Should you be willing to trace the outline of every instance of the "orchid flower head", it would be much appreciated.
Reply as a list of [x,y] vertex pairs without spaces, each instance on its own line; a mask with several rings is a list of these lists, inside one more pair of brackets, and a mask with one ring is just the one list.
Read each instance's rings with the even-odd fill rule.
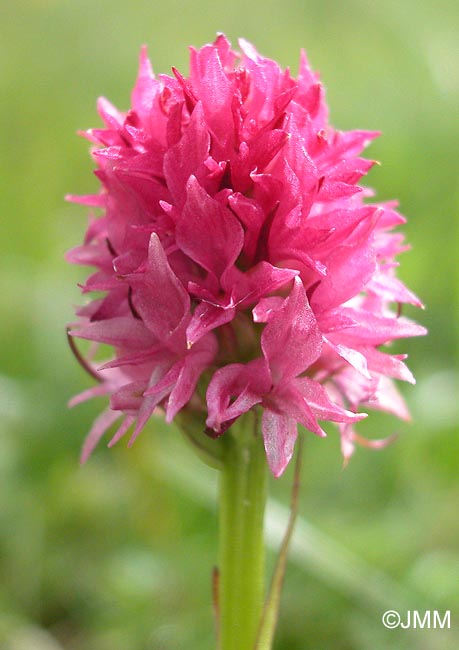
[[405,419],[410,416],[393,380],[415,382],[401,355],[390,354],[380,348],[396,339],[424,334],[424,328],[398,314],[397,305],[407,303],[420,307],[420,300],[396,277],[397,257],[405,248],[402,235],[393,229],[405,222],[393,203],[370,203],[371,192],[358,184],[375,162],[359,155],[379,133],[368,131],[339,131],[330,126],[323,87],[302,52],[297,78],[242,39],[238,53],[221,33],[212,44],[191,51],[188,77],[173,69],[173,75],[154,75],[145,47],[141,50],[139,71],[128,112],[123,113],[101,98],[97,107],[105,126],[84,133],[90,141],[101,191],[93,195],[67,197],[94,209],[83,244],[66,254],[70,262],[96,268],[81,289],[98,295],[78,311],[69,336],[107,345],[112,354],[102,365],[90,357],[83,362],[100,383],[72,401],[107,395],[111,404],[96,421],[83,448],[85,461],[101,437],[118,419],[119,425],[109,444],[114,444],[132,428],[131,443],[155,412],[163,411],[167,422],[190,410],[203,413],[203,430],[218,438],[245,412],[259,409],[267,459],[274,476],[280,476],[291,458],[299,424],[320,437],[326,434],[319,421],[337,423],[346,460],[361,439],[353,427],[365,416],[361,406],[385,410]]

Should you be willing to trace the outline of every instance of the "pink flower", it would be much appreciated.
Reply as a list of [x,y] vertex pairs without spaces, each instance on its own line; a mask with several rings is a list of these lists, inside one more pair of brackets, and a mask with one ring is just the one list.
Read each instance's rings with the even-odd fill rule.
[[242,40],[240,54],[234,53],[223,34],[214,43],[191,51],[190,75],[154,76],[144,48],[141,53],[139,74],[132,96],[132,108],[124,115],[102,98],[97,106],[106,128],[87,131],[101,184],[100,194],[68,198],[103,211],[91,219],[84,244],[67,253],[70,262],[96,267],[82,291],[105,293],[82,308],[70,335],[110,346],[114,356],[98,368],[91,358],[83,362],[101,383],[72,401],[108,394],[111,407],[98,418],[84,445],[85,460],[106,430],[120,417],[121,423],[110,444],[118,440],[133,426],[132,442],[156,409],[162,408],[169,423],[180,412],[203,412],[209,435],[220,436],[240,415],[255,407],[263,409],[262,428],[268,462],[275,476],[282,474],[292,455],[298,423],[320,436],[326,435],[317,420],[338,422],[345,459],[351,455],[355,441],[362,442],[353,425],[366,414],[357,412],[361,405],[382,409],[407,419],[408,411],[392,380],[415,382],[401,355],[390,355],[379,347],[398,338],[423,334],[426,330],[393,311],[393,305],[422,303],[395,277],[395,257],[404,250],[403,237],[392,229],[405,222],[392,203],[374,204],[365,201],[372,193],[356,184],[374,163],[358,156],[377,133],[365,131],[339,132],[329,125],[322,86],[302,53],[297,80]]

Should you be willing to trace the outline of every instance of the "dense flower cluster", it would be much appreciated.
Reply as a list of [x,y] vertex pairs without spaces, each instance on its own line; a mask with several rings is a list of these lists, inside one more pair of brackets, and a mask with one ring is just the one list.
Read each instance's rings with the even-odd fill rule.
[[291,458],[299,423],[320,436],[326,435],[317,420],[337,422],[340,431],[345,459],[359,438],[352,425],[366,415],[357,411],[362,404],[408,418],[407,410],[391,379],[414,380],[401,355],[391,355],[378,349],[392,340],[424,333],[424,329],[391,310],[395,303],[421,303],[395,276],[395,256],[405,249],[402,235],[391,231],[404,221],[391,204],[366,203],[371,192],[356,185],[375,163],[358,156],[377,133],[365,131],[339,132],[329,125],[322,86],[302,53],[297,79],[242,40],[240,55],[234,52],[223,34],[212,44],[191,52],[189,77],[154,75],[144,49],[141,54],[139,75],[132,95],[132,108],[124,115],[102,98],[97,106],[106,128],[87,131],[102,188],[100,194],[68,198],[104,211],[91,219],[84,243],[67,254],[70,262],[97,267],[84,286],[83,293],[97,291],[105,294],[78,310],[78,321],[70,335],[114,347],[114,357],[99,368],[90,358],[84,363],[101,382],[72,401],[108,393],[111,407],[97,419],[83,449],[84,460],[107,429],[121,416],[121,423],[110,444],[120,439],[133,424],[133,441],[157,407],[164,409],[168,423],[183,409],[199,409],[206,414],[207,433],[221,435],[240,416],[257,405],[262,407],[262,429],[268,461],[274,475],[279,477]]

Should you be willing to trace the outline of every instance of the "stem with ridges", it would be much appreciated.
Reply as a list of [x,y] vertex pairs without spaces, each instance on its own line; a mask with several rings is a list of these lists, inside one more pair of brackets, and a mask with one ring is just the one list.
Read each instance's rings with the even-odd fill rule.
[[220,473],[220,546],[219,569],[219,650],[253,650],[264,601],[264,573],[265,569],[263,527],[266,498],[267,463],[261,435],[257,428],[257,419],[254,412],[249,412],[246,417],[241,417],[224,436],[223,466]]

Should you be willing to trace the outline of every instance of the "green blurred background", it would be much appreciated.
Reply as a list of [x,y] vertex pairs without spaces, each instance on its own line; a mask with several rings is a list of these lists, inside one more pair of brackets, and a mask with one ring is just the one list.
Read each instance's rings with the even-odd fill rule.
[[[201,46],[223,30],[234,42],[239,35],[254,42],[260,51],[296,71],[299,49],[304,46],[315,69],[320,70],[327,90],[332,122],[340,128],[382,129],[384,136],[371,147],[369,155],[383,161],[368,178],[382,200],[397,197],[409,220],[404,230],[414,250],[403,256],[400,275],[427,304],[426,312],[409,312],[430,329],[430,337],[401,343],[397,350],[408,352],[418,386],[402,387],[413,414],[413,423],[404,426],[390,418],[371,416],[362,429],[373,438],[400,431],[398,442],[380,453],[359,449],[344,472],[336,434],[323,441],[307,434],[299,526],[287,572],[276,650],[456,650],[459,646],[458,327],[458,57],[459,7],[455,0],[348,0],[164,1],[18,0],[0,7],[1,149],[1,202],[2,254],[0,258],[0,649],[5,650],[208,650],[214,649],[209,577],[216,560],[216,476],[191,453],[176,431],[158,421],[127,451],[123,443],[109,452],[102,444],[84,469],[78,463],[80,444],[102,403],[87,404],[68,412],[67,399],[91,384],[67,348],[64,329],[81,299],[76,283],[84,279],[84,271],[64,264],[63,252],[81,241],[86,223],[86,208],[64,203],[64,193],[89,193],[97,188],[85,142],[74,132],[100,124],[95,109],[96,96],[105,95],[123,110],[128,107],[140,44],[147,43],[156,72],[169,72],[172,65],[187,71],[187,44]],[[380,616],[387,610],[451,611],[452,630],[386,630]],[[269,542],[275,546],[284,513],[276,506],[287,504],[291,470],[281,481],[272,481],[271,494],[277,503],[270,513]]]

